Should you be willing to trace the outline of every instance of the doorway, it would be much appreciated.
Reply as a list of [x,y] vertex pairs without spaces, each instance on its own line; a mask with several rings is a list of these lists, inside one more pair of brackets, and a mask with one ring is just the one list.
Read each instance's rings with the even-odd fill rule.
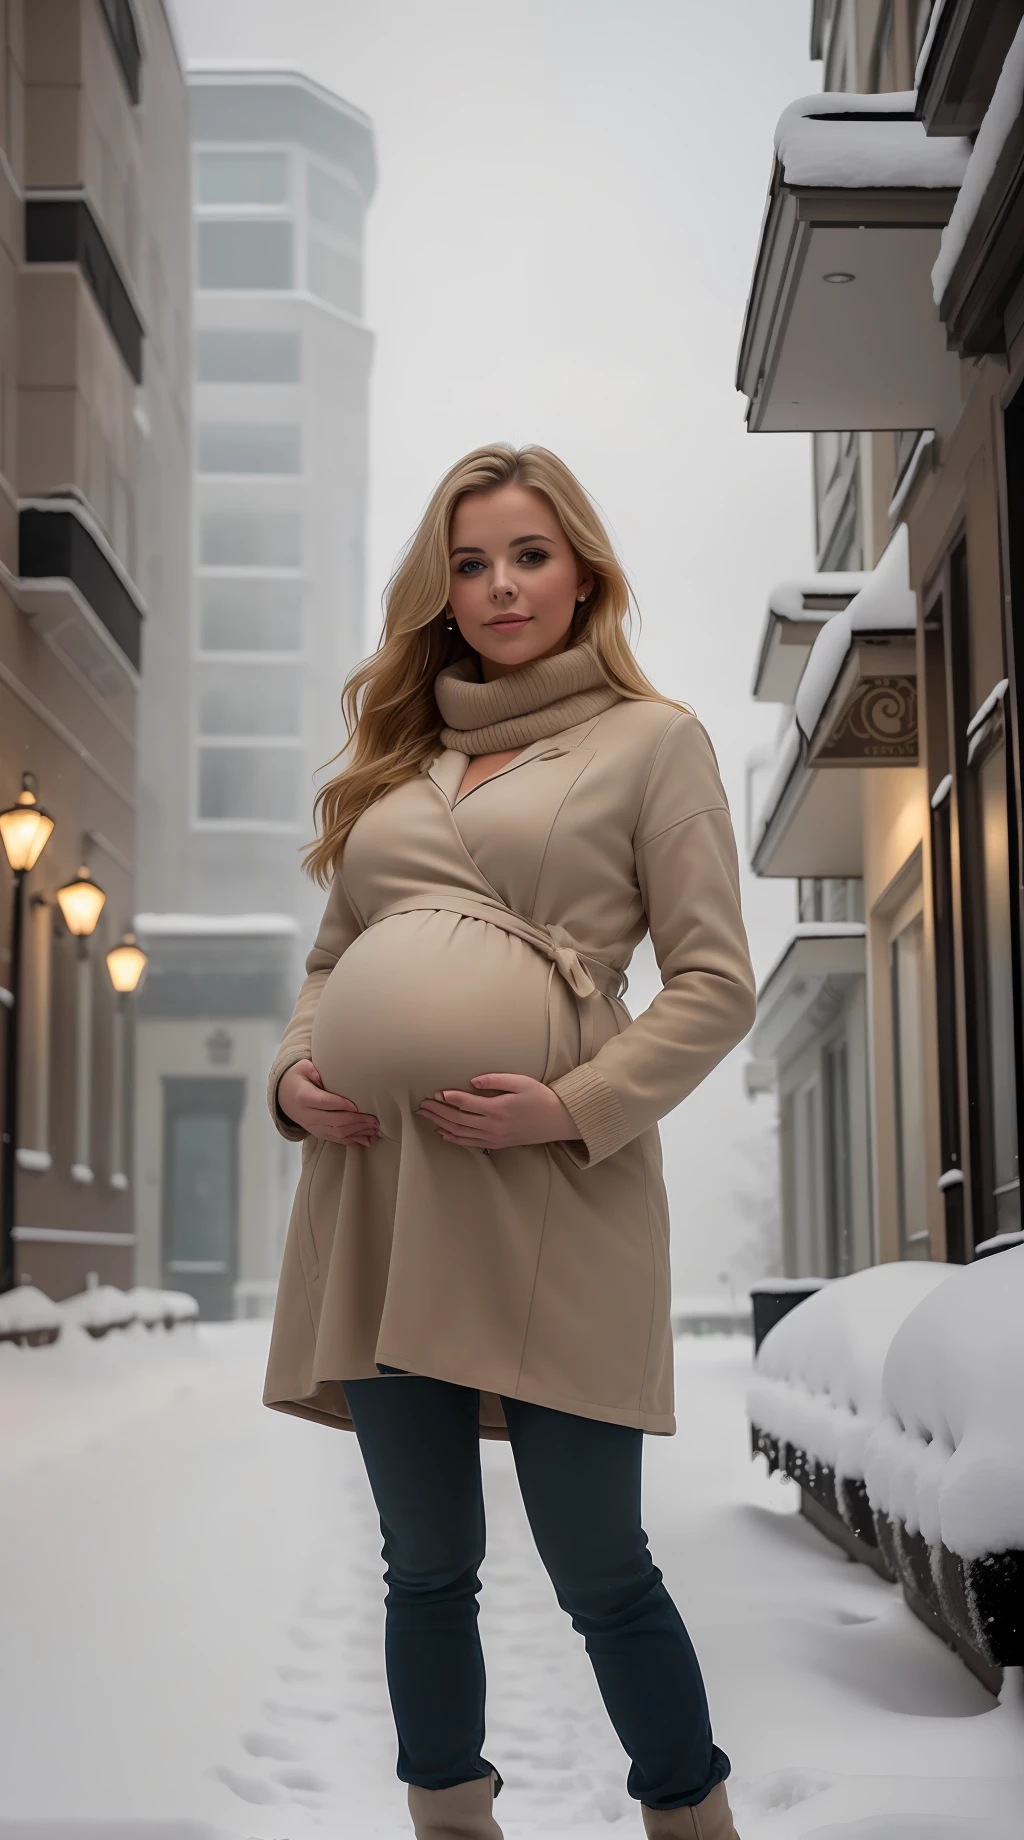
[[234,1289],[237,1278],[239,1207],[239,1128],[244,1105],[245,1083],[242,1079],[164,1077],[162,1247],[163,1281],[169,1288],[186,1290],[197,1299],[203,1319],[222,1320],[234,1315]]

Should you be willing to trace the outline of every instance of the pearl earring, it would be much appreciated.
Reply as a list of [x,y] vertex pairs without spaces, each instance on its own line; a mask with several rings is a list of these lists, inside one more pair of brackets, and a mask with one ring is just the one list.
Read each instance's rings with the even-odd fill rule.
[[578,603],[582,603],[587,597],[587,593],[585,591],[578,594],[576,598]]

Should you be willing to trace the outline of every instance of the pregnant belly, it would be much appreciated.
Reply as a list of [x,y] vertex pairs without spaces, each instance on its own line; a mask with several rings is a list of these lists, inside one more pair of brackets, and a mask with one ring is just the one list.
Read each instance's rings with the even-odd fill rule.
[[543,1080],[553,1051],[553,1077],[578,1060],[579,1037],[574,996],[546,957],[535,948],[491,922],[432,909],[396,915],[368,927],[342,955],[324,987],[314,1017],[311,1054],[326,1089],[353,1100],[359,1109],[377,1115],[384,1136],[398,1137],[420,1101],[442,1087],[469,1089],[472,1076],[490,1072],[517,1072]]

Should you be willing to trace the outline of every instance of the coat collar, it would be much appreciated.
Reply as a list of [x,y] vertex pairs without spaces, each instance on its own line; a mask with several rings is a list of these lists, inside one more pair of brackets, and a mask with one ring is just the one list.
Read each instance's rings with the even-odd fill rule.
[[529,747],[599,713],[621,699],[621,692],[608,682],[595,649],[586,643],[529,663],[488,683],[481,679],[479,657],[474,651],[439,670],[434,682],[435,697],[445,725],[439,737],[445,746],[470,757],[517,747]]

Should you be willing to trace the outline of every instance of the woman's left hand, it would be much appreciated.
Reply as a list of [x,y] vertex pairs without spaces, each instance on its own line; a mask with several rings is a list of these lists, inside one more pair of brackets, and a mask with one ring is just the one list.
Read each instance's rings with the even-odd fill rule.
[[549,1086],[524,1074],[488,1074],[473,1077],[471,1084],[474,1090],[446,1089],[419,1103],[418,1114],[433,1124],[444,1141],[483,1151],[579,1138],[579,1130],[567,1108]]

